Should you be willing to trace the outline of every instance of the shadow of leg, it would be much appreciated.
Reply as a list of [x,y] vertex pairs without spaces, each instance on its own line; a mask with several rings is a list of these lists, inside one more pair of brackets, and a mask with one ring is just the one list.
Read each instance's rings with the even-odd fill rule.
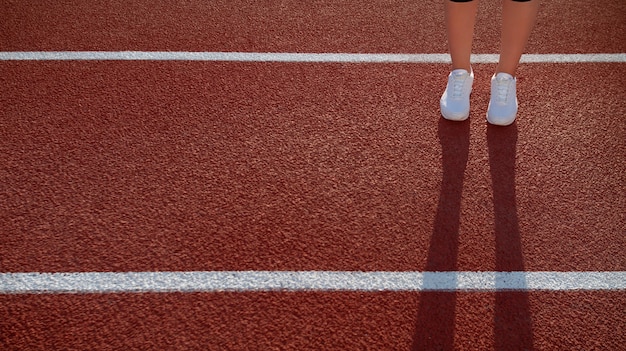
[[[496,240],[496,270],[508,272],[513,271],[524,271],[524,264],[516,205],[515,180],[515,165],[518,127],[514,124],[506,128],[489,125],[487,131],[487,138],[489,153],[490,170],[493,190]],[[533,350],[532,326],[527,291],[498,291],[496,294],[495,323],[496,350]]]
[[[460,212],[464,173],[467,164],[469,149],[469,122],[450,122],[440,118],[438,129],[438,135],[442,150],[442,163],[443,175],[437,211],[425,270],[429,272],[438,271],[457,271],[458,237],[460,218]],[[424,292],[421,293],[412,350],[453,350],[456,292]],[[427,281],[428,275],[424,275],[424,286],[432,285]]]

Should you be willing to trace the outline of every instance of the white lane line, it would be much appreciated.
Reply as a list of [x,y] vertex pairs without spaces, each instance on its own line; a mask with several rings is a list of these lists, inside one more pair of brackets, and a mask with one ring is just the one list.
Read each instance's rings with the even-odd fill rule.
[[[30,61],[83,60],[136,60],[159,61],[173,60],[178,61],[223,61],[246,62],[287,62],[332,63],[450,63],[450,55],[441,53],[425,54],[357,53],[274,53],[252,52],[185,52],[163,51],[33,51],[31,52],[0,52],[0,61],[13,61],[26,60]],[[521,63],[608,63],[613,62],[622,63],[626,62],[626,53],[592,53],[590,54],[524,54],[521,59]],[[499,54],[473,54],[472,63],[498,63]]]
[[242,292],[265,291],[363,291],[368,292],[391,291],[517,291],[626,290],[626,271],[596,272],[397,272],[315,271],[197,271],[195,272],[90,272],[68,273],[0,273],[0,294],[51,293],[113,293],[136,292],[212,292],[227,291]]

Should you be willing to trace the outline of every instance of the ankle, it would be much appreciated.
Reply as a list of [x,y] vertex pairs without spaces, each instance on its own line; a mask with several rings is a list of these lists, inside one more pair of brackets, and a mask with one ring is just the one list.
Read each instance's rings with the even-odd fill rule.
[[502,73],[506,73],[514,77],[515,77],[516,71],[516,66],[515,68],[511,67],[506,67],[502,65],[498,65],[496,69],[495,74]]
[[452,71],[459,69],[462,69],[468,72],[468,73],[472,73],[472,69],[471,65],[453,65],[452,67]]

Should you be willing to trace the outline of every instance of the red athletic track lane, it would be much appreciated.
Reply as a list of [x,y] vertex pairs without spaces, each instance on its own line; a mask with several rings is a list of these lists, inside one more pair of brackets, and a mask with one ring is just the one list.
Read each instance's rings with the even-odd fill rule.
[[[211,1],[195,0],[180,2],[141,0],[131,2],[118,0],[67,1],[46,0],[0,0],[0,51],[125,50],[194,51],[327,52],[370,52],[443,53],[447,51],[441,0],[405,1],[401,0],[349,1],[261,1],[227,0]],[[626,2],[620,0],[604,1],[582,0],[543,0],[536,27],[527,49],[528,53],[623,53],[626,34]],[[475,53],[496,53],[499,47],[500,1],[481,1],[474,46]]]
[[[498,298],[516,304],[523,296],[519,293],[499,293],[498,297],[489,293],[439,293],[434,295],[445,297],[439,302],[452,301],[453,325],[434,320],[418,326],[429,328],[426,333],[419,332],[416,317],[424,314],[437,315],[436,311],[420,310],[421,297],[432,294],[402,293],[330,293],[301,292],[297,293],[129,294],[87,295],[0,295],[0,347],[4,350],[286,350],[437,350],[444,346],[460,350],[515,350],[532,345],[535,350],[621,350],[626,341],[624,327],[626,320],[622,307],[626,304],[626,295],[622,292],[537,292],[529,294],[530,315],[514,315],[515,321],[506,320],[506,314],[498,314]],[[498,316],[498,327],[494,325],[494,315]]]
[[[5,272],[43,271],[260,270],[554,270],[559,271],[624,270],[626,248],[624,207],[625,141],[626,86],[614,83],[613,77],[626,74],[624,64],[526,65],[520,70],[520,120],[509,128],[487,127],[484,116],[488,100],[488,80],[493,65],[477,65],[473,103],[475,107],[468,123],[450,123],[440,119],[437,104],[447,68],[442,65],[386,65],[112,62],[4,62],[0,95],[4,115],[0,141],[3,184],[0,220],[2,229],[0,265]],[[577,79],[568,78],[575,70]]]
[[[414,64],[346,64],[171,62],[0,62],[0,272],[221,270],[517,270],[598,271],[626,270],[625,164],[626,144],[625,64],[526,64],[519,69],[520,111],[517,124],[507,128],[488,127],[485,121],[489,79],[495,65],[476,65],[472,115],[467,123],[449,123],[440,118],[437,105],[449,66]],[[453,349],[620,350],[626,343],[625,291],[577,292],[531,292],[467,293],[246,292],[234,293],[38,294],[0,295],[0,350],[65,349],[388,350]],[[441,1],[308,2],[304,1],[120,2],[0,1],[0,50],[122,50],[446,53]],[[528,53],[624,53],[626,2],[544,1]],[[498,46],[499,1],[481,1],[474,52],[496,54]]]

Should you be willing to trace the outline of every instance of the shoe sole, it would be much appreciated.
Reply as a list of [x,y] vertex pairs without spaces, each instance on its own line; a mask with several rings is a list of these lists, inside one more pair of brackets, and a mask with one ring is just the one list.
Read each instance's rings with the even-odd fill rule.
[[488,113],[487,112],[486,118],[488,123],[498,126],[508,126],[512,124],[516,119],[516,116],[514,116],[511,120],[499,121],[495,121],[491,118],[490,117]]
[[469,116],[469,114],[462,116],[446,116],[443,112],[441,113],[443,118],[450,121],[466,121]]

